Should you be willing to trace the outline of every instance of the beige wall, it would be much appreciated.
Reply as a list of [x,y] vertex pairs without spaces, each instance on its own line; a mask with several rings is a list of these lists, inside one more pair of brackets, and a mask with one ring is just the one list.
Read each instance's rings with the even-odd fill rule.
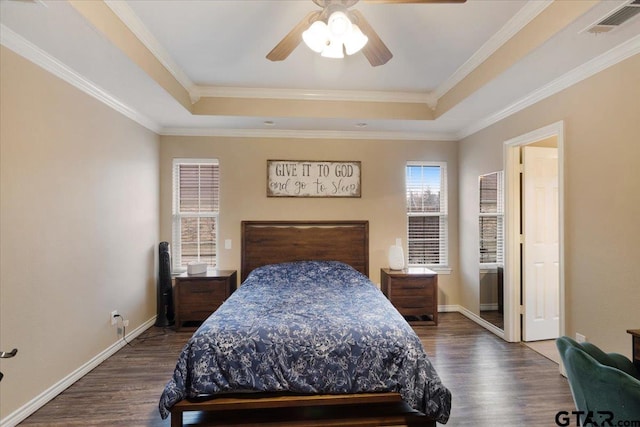
[[0,385],[0,413],[4,419],[118,341],[115,328],[110,325],[109,314],[114,308],[130,319],[129,331],[151,319],[155,313],[155,277],[154,258],[159,226],[159,192],[158,137],[108,107],[3,47],[0,54],[1,77],[0,118],[0,297],[0,347],[5,352],[17,346],[19,353],[15,358],[0,360],[0,369],[5,375]]
[[640,122],[637,117],[640,95],[640,55],[636,55],[616,65],[483,130],[462,140],[459,145],[460,196],[460,242],[461,272],[460,293],[463,306],[477,313],[477,233],[476,229],[477,203],[477,174],[502,169],[502,146],[505,141],[558,121],[564,120],[564,134],[565,295],[566,335],[574,336],[577,331],[608,351],[631,355],[631,338],[625,331],[640,326],[640,276],[637,271],[640,236],[640,180]]
[[[161,138],[161,238],[170,241],[171,237],[171,166],[173,158],[217,157],[220,161],[221,185],[220,244],[226,239],[232,239],[234,247],[230,250],[221,249],[219,261],[221,268],[240,269],[240,221],[245,220],[268,219],[362,219],[370,221],[370,278],[379,284],[379,269],[388,266],[387,253],[389,246],[395,243],[395,237],[401,237],[406,247],[406,221],[404,191],[404,166],[408,160],[447,161],[449,183],[450,259],[453,274],[440,276],[440,304],[457,304],[459,300],[457,289],[457,144],[453,142],[366,141],[358,140],[317,140],[192,137],[166,137]],[[348,160],[361,161],[362,198],[266,198],[266,169],[267,159],[318,160]]]

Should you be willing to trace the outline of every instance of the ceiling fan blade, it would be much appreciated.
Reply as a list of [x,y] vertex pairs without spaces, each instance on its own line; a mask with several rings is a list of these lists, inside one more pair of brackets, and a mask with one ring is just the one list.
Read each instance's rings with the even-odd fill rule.
[[387,63],[393,56],[391,52],[370,25],[361,13],[357,10],[351,10],[350,13],[355,18],[355,22],[363,33],[368,37],[368,42],[362,49],[363,53],[372,66],[378,66]]
[[390,4],[396,3],[399,4],[417,4],[440,3],[464,3],[468,0],[361,0],[367,3]]
[[309,13],[266,55],[266,58],[272,61],[281,61],[287,58],[295,48],[299,45],[302,40],[302,33],[315,21],[320,17],[321,13],[320,11],[315,11]]

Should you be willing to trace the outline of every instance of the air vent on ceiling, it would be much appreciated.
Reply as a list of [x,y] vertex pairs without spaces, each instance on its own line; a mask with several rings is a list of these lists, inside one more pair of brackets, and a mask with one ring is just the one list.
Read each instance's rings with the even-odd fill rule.
[[596,34],[608,32],[618,27],[640,13],[640,0],[633,0],[602,19],[596,24],[588,28],[587,32]]

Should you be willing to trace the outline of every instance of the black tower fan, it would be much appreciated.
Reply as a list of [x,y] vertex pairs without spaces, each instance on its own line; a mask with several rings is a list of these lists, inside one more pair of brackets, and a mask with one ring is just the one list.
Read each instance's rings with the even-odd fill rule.
[[164,327],[174,324],[174,309],[171,274],[171,259],[169,242],[161,242],[159,245],[159,274],[157,290],[157,318],[154,326]]

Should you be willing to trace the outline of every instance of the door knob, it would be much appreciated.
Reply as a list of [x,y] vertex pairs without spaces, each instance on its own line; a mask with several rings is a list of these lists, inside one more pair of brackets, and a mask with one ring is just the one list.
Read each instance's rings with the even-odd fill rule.
[[0,352],[0,358],[10,358],[14,357],[17,353],[18,352],[17,348],[15,348],[10,352]]
[[[0,358],[10,358],[14,357],[17,353],[18,352],[17,348],[15,348],[10,352],[0,352]],[[1,381],[4,375],[0,371],[0,381]]]

